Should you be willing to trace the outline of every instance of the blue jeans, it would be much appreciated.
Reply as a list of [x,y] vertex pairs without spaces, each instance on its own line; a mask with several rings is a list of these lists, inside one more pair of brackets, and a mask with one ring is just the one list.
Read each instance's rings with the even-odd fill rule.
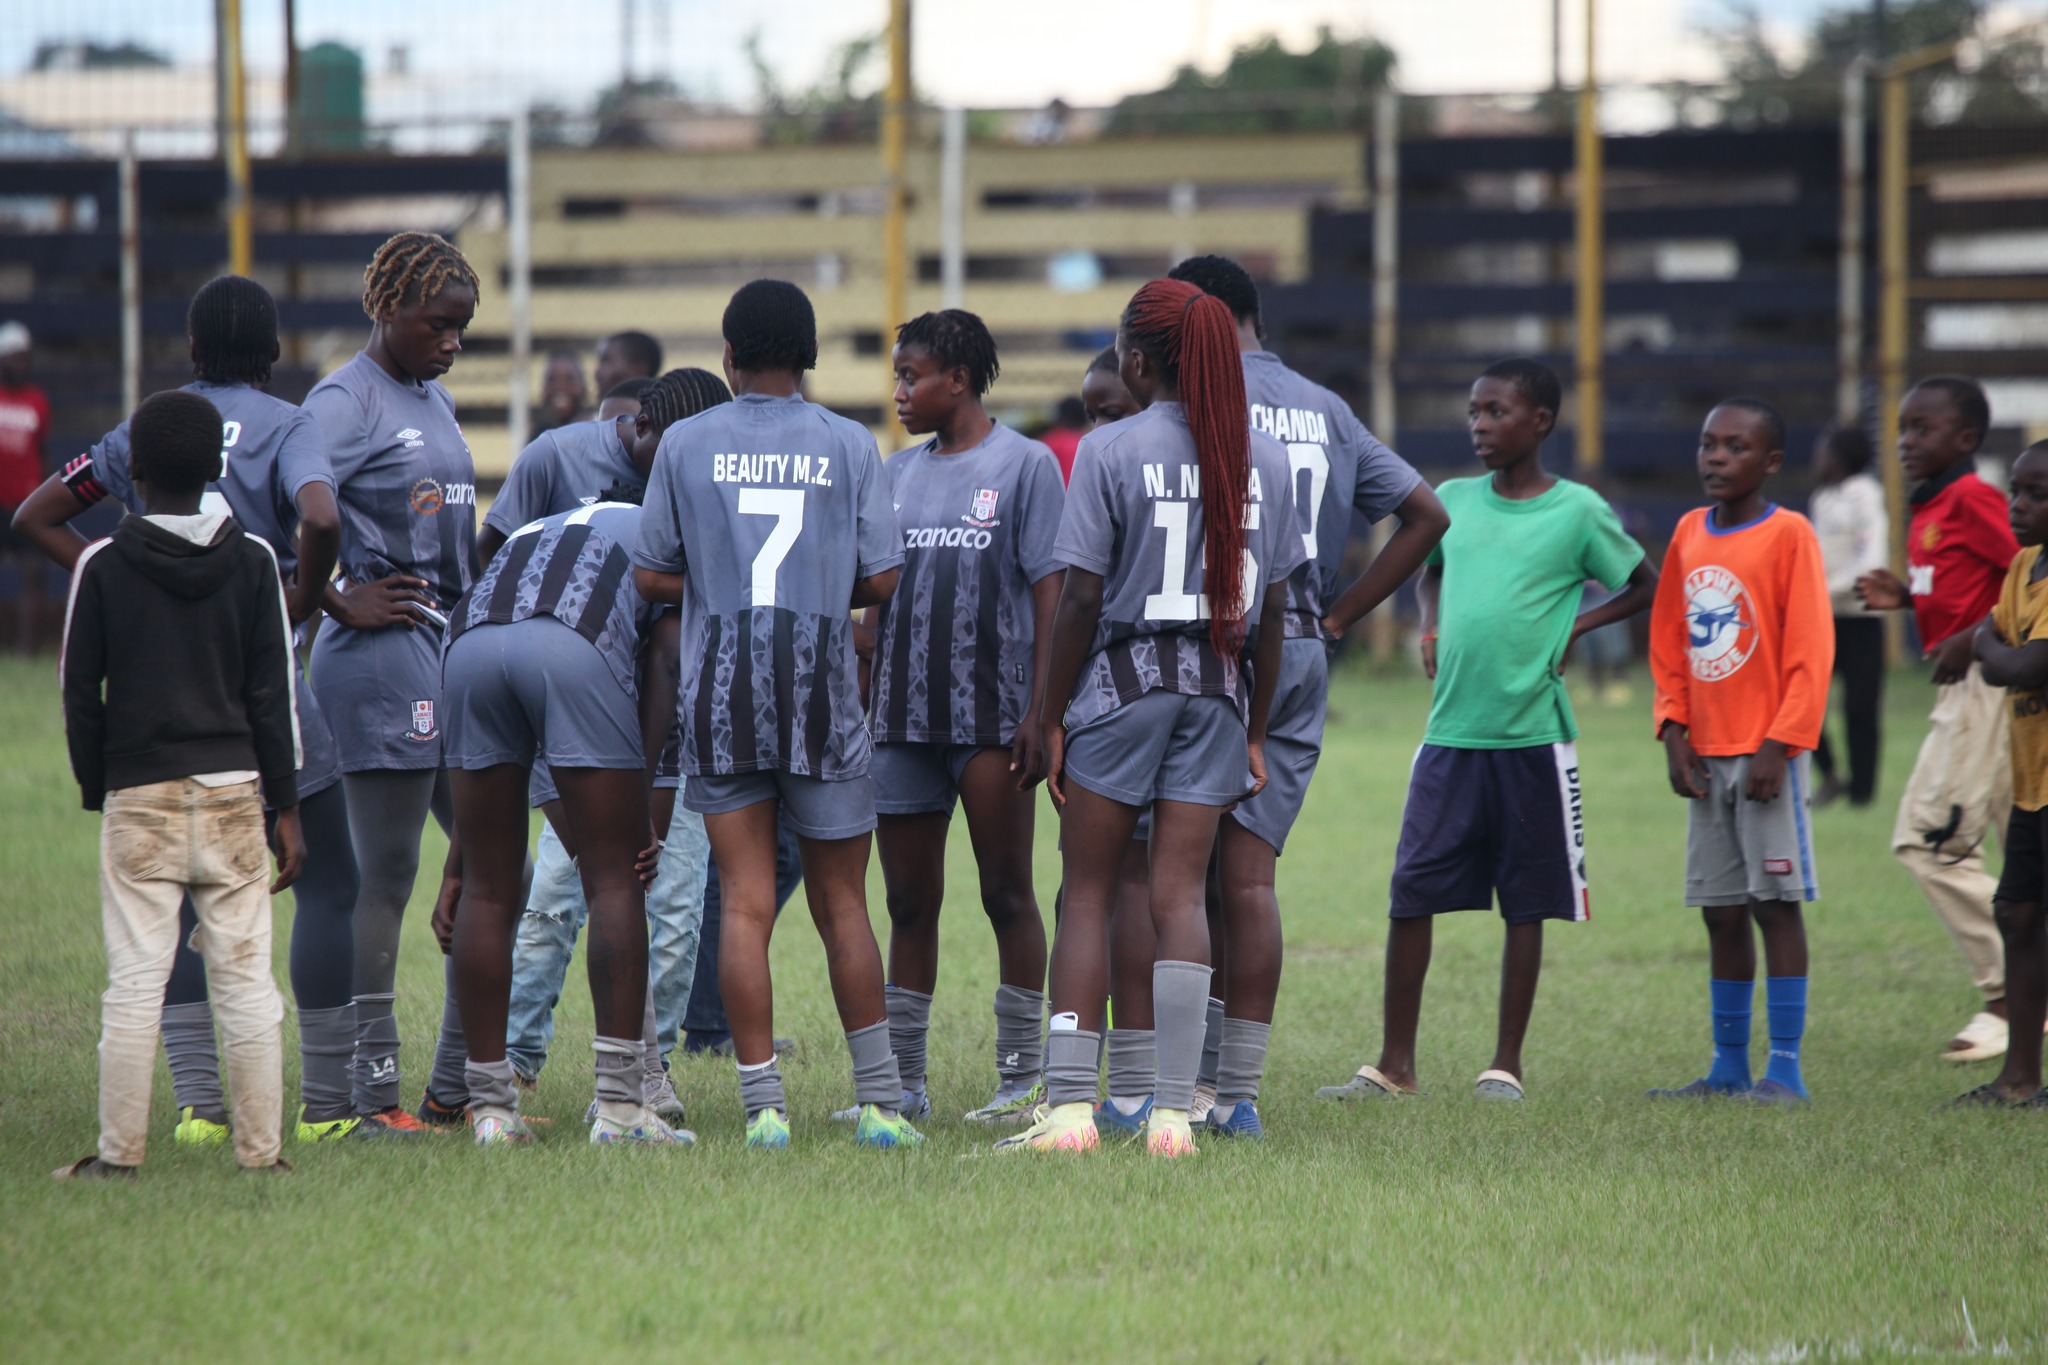
[[[544,1066],[553,1034],[553,1014],[587,910],[578,871],[551,826],[543,826],[529,899],[517,929],[507,1027],[506,1055],[520,1077],[535,1078]],[[662,1055],[673,1051],[697,968],[709,847],[701,817],[684,809],[678,800],[646,906],[650,923],[649,972]]]
[[[713,865],[705,878],[701,948],[696,959],[694,980],[683,1019],[685,1050],[693,1054],[728,1044],[730,1035],[719,982],[719,942],[722,898],[717,870]],[[776,874],[777,916],[801,883],[802,871],[798,839],[786,818],[778,818]]]

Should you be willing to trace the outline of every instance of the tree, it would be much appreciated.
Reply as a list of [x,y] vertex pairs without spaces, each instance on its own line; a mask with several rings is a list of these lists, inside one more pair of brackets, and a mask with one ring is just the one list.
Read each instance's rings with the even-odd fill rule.
[[1114,108],[1106,130],[1113,133],[1214,133],[1327,130],[1362,126],[1370,110],[1364,96],[1388,83],[1397,59],[1392,50],[1373,38],[1339,39],[1327,25],[1319,29],[1315,45],[1302,53],[1291,52],[1273,35],[1235,48],[1221,72],[1211,76],[1184,64],[1161,90],[1124,97]]

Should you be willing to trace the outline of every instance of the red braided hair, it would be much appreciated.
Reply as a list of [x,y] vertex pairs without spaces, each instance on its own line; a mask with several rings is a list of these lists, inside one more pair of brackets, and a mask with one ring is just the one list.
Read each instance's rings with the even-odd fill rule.
[[1245,513],[1249,476],[1248,410],[1235,319],[1227,305],[1188,282],[1157,278],[1141,286],[1125,309],[1121,324],[1128,345],[1145,352],[1160,367],[1163,379],[1177,387],[1197,450],[1199,464],[1205,564],[1203,590],[1210,605],[1210,640],[1227,661],[1236,659],[1245,635],[1244,620],[1255,584],[1245,582]]

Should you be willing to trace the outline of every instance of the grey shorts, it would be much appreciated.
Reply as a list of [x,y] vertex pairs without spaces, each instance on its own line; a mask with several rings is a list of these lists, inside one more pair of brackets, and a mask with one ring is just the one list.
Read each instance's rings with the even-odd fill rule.
[[875,788],[877,813],[890,815],[951,814],[956,808],[961,781],[967,764],[984,751],[1008,754],[1008,750],[961,744],[914,742],[887,742],[874,745],[871,773]]
[[1701,907],[1745,904],[1750,901],[1811,901],[1819,898],[1810,827],[1810,756],[1803,754],[1789,762],[1780,796],[1768,803],[1752,802],[1744,794],[1751,757],[1706,757],[1710,776],[1708,797],[1690,802],[1686,866],[1686,904]]
[[1320,755],[1327,708],[1329,682],[1327,649],[1317,638],[1296,638],[1285,641],[1277,690],[1273,701],[1264,753],[1268,784],[1255,796],[1237,806],[1230,817],[1279,852],[1300,813]]
[[310,666],[312,687],[338,751],[340,771],[439,769],[443,764],[441,631],[429,626],[356,632],[329,620],[321,626],[312,651]]
[[508,763],[530,766],[538,759],[555,768],[641,769],[644,765],[636,703],[622,688],[600,651],[579,633],[551,616],[536,616],[519,622],[479,625],[457,637],[445,660],[446,750],[448,767],[475,770]]
[[1226,807],[1242,798],[1251,783],[1245,730],[1232,699],[1218,695],[1188,695],[1156,689],[1074,729],[1067,734],[1064,765],[1066,778],[1095,793],[1131,806],[1149,806],[1158,799]]
[[875,784],[872,775],[831,781],[774,769],[743,774],[688,774],[681,789],[681,805],[703,816],[726,813],[768,800],[780,800],[780,814],[798,835],[815,840],[837,840],[872,833],[876,824]]
[[313,692],[306,672],[295,660],[295,696],[300,734],[302,762],[297,774],[297,789],[302,801],[339,781],[341,773],[339,752],[333,734]]

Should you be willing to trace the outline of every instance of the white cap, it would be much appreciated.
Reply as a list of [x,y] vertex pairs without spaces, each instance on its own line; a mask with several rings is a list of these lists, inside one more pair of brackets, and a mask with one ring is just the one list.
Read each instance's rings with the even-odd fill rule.
[[8,321],[0,324],[0,357],[23,353],[29,351],[31,343],[30,334],[25,325],[17,321]]

